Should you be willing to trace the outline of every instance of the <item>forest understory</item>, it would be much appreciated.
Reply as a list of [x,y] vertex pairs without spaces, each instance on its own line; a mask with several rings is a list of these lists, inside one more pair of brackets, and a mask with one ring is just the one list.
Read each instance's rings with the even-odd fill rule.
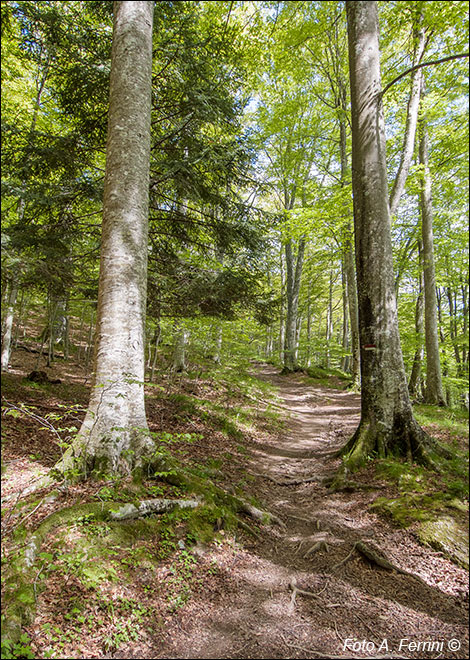
[[[3,534],[4,612],[9,618],[8,577],[34,531],[53,514],[79,504],[74,516],[52,526],[42,543],[32,568],[33,603],[17,584],[14,601],[25,606],[20,642],[3,650],[2,657],[63,658],[298,658],[363,657],[446,658],[451,640],[458,640],[451,657],[468,658],[468,573],[464,567],[468,549],[468,505],[456,474],[438,474],[398,461],[373,461],[353,476],[354,481],[341,492],[330,492],[328,482],[340,463],[331,455],[347,441],[359,422],[360,396],[347,390],[347,383],[335,376],[315,380],[303,373],[281,376],[277,367],[253,362],[247,371],[222,369],[161,376],[147,391],[146,404],[150,430],[180,466],[207,487],[199,507],[120,523],[100,520],[86,506],[155,498],[186,499],[196,495],[161,474],[137,484],[127,479],[71,484],[24,497],[25,488],[61,458],[61,442],[79,425],[90,394],[82,368],[59,359],[46,371],[49,382],[34,383],[24,378],[34,370],[38,356],[19,347],[13,354],[10,374],[3,374]],[[275,515],[269,525],[235,513],[218,500],[218,488]],[[427,430],[455,449],[465,450],[468,445],[463,418],[455,424],[428,423]],[[441,544],[426,545],[423,533],[435,524],[441,532]]]

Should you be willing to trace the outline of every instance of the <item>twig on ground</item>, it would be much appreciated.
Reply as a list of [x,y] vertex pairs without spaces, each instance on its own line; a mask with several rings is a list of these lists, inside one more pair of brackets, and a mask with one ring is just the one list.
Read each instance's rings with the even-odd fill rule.
[[304,559],[315,552],[325,550],[323,551],[329,552],[329,548],[326,542],[322,540],[315,543],[303,556]]
[[331,568],[332,571],[339,567],[348,561],[353,554],[356,548],[356,544],[354,544],[349,554],[342,560],[336,564]]

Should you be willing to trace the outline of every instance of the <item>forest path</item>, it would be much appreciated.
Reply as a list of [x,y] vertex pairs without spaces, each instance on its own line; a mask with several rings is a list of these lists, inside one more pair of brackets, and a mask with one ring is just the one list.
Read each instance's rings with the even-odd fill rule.
[[[286,527],[267,527],[260,538],[232,548],[224,546],[203,556],[214,565],[214,575],[209,586],[191,599],[168,630],[165,644],[154,650],[153,658],[250,658],[381,657],[432,658],[446,655],[448,640],[457,639],[462,647],[451,657],[468,658],[468,637],[463,593],[468,574],[434,552],[419,545],[410,531],[394,528],[367,510],[378,493],[368,491],[329,493],[322,482],[340,463],[330,456],[355,429],[359,419],[360,397],[355,394],[319,386],[308,386],[297,376],[280,376],[273,367],[262,365],[257,370],[258,378],[277,386],[281,401],[280,408],[290,414],[284,430],[268,442],[253,440],[246,458],[247,488],[265,508],[280,516]],[[379,568],[353,550],[354,542],[372,540],[394,564],[417,577]],[[400,641],[406,638],[418,642],[441,643],[445,646],[413,652]],[[355,649],[353,639],[368,645]],[[298,484],[282,485],[289,480],[304,481]],[[294,592],[295,585],[311,595]],[[322,542],[326,543],[309,554],[310,549]]]

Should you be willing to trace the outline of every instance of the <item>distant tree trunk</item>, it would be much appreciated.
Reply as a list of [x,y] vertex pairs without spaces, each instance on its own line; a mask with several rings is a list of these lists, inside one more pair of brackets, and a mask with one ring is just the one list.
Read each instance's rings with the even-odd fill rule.
[[95,327],[94,310],[91,311],[91,316],[89,325],[84,357],[85,357],[85,363],[84,367],[85,369],[85,373],[88,374],[89,370],[90,361],[93,351],[93,340]]
[[265,353],[266,359],[271,359],[273,354],[273,327],[274,326],[270,325],[266,327],[266,336]]
[[331,342],[333,335],[333,273],[330,269],[329,280],[329,290],[328,303],[326,325],[325,337],[326,341],[326,367],[330,369],[331,363],[331,357],[330,353],[331,349]]
[[452,342],[454,352],[454,356],[457,364],[457,370],[460,375],[462,370],[461,365],[461,360],[459,348],[457,341],[458,332],[457,317],[457,312],[456,307],[457,303],[455,294],[450,287],[446,287],[446,292],[449,308],[449,323],[450,335]]
[[381,95],[380,63],[377,2],[369,0],[348,0],[346,4],[347,13],[352,113],[353,193],[361,352],[361,419],[358,429],[342,451],[345,467],[351,469],[361,464],[367,456],[398,454],[429,463],[428,449],[432,441],[419,426],[413,416],[400,343],[393,272],[391,234],[386,165],[385,132]]
[[9,368],[11,349],[12,332],[15,306],[18,290],[18,285],[16,281],[12,281],[10,285],[5,317],[4,322],[2,340],[1,363],[1,370],[6,372]]
[[284,306],[284,302],[285,296],[284,297],[285,278],[284,274],[283,261],[282,249],[281,247],[280,260],[280,267],[281,289],[281,302],[280,307],[279,330],[279,358],[281,362],[284,362],[284,353],[285,331]]
[[418,239],[419,263],[418,290],[418,294],[416,302],[415,317],[415,343],[416,345],[412,368],[408,385],[410,396],[415,397],[419,397],[419,392],[421,369],[424,351],[423,331],[424,325],[424,302],[422,262],[423,261],[422,252],[422,242]]
[[426,362],[426,403],[445,405],[440,363],[437,316],[436,284],[435,279],[433,236],[433,215],[431,189],[431,180],[428,162],[428,137],[425,119],[421,117],[420,125],[419,161],[423,169],[420,197],[420,205],[422,225],[424,290]]
[[222,345],[223,335],[223,331],[221,322],[219,322],[216,327],[215,348],[213,358],[215,364],[219,364],[221,360]]
[[[357,390],[360,385],[360,355],[359,336],[358,303],[355,262],[354,255],[354,233],[348,218],[344,232],[344,252],[343,256],[349,313],[349,320],[351,335],[351,365],[352,387]],[[341,173],[341,186],[345,187],[348,176],[348,164],[346,130],[346,123],[344,117],[346,116],[347,108],[346,93],[344,89],[340,95],[342,108],[342,113],[340,121],[340,151]]]
[[298,315],[297,317],[296,324],[296,330],[295,349],[295,353],[294,358],[296,363],[298,363],[299,357],[299,351],[300,341],[302,326],[303,319],[302,316]]
[[176,372],[182,372],[186,370],[186,350],[187,338],[188,334],[186,330],[178,324],[175,324],[175,331],[176,331],[174,348],[173,361],[173,370]]
[[307,338],[306,340],[307,344],[306,353],[306,366],[309,367],[311,366],[311,348],[310,344],[311,340],[311,314],[310,307],[311,309],[310,294],[310,281],[308,286],[307,309]]
[[14,337],[13,341],[15,348],[17,347],[19,338],[20,328],[22,328],[25,311],[27,307],[27,302],[25,303],[24,289],[22,290],[19,304],[19,308],[15,326]]
[[104,188],[102,234],[93,383],[88,411],[74,446],[75,455],[91,469],[98,473],[110,471],[115,472],[141,464],[143,454],[153,448],[148,433],[144,403],[144,336],[146,302],[150,126],[152,62],[152,31],[154,3],[149,1],[114,2],[114,17],[105,177]]
[[158,320],[152,341],[153,347],[153,356],[151,366],[150,379],[149,377],[150,382],[153,382],[155,369],[156,365],[158,352],[158,348],[161,336],[161,328],[160,321]]
[[[468,290],[468,289],[468,276],[465,282],[462,276],[461,280],[462,302],[463,328],[462,333],[464,338],[468,336],[469,320]],[[462,351],[462,375],[467,376],[468,378],[469,370],[469,351],[468,346],[464,345]]]
[[[400,199],[403,193],[411,164],[414,151],[415,140],[422,87],[423,76],[421,68],[411,72],[410,94],[408,103],[404,139],[399,166],[393,186],[389,202],[391,215],[393,216],[397,210]],[[413,61],[413,66],[418,65],[424,54],[426,40],[425,35],[425,30],[421,27],[415,27],[415,37],[416,43]],[[423,16],[419,15],[419,21],[421,22]]]
[[286,326],[284,344],[284,364],[283,371],[287,373],[295,371],[298,367],[295,357],[296,349],[296,328],[301,276],[305,247],[305,238],[299,240],[296,258],[294,259],[292,239],[288,240],[285,245],[286,267],[286,300],[287,304],[286,317]]
[[341,370],[346,373],[349,371],[349,366],[350,362],[348,353],[349,351],[349,331],[348,312],[349,306],[348,302],[347,281],[344,266],[344,258],[341,269],[342,289],[343,322],[342,327],[342,343],[341,341],[343,355],[341,361]]

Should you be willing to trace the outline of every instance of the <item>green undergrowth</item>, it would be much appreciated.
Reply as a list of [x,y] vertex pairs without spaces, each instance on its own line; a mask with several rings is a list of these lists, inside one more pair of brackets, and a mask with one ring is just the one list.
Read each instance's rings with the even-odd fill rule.
[[[2,579],[4,588],[2,658],[36,657],[25,635],[29,625],[40,628],[37,644],[41,649],[41,657],[75,657],[70,654],[80,652],[80,638],[92,634],[102,640],[99,653],[115,652],[122,646],[148,634],[157,634],[155,624],[181,608],[203,584],[208,569],[206,563],[191,549],[226,542],[239,525],[240,501],[216,485],[213,479],[218,475],[220,460],[207,461],[207,465],[183,466],[170,452],[171,439],[165,436],[158,446],[160,469],[140,483],[125,479],[109,480],[96,490],[91,502],[60,509],[45,519],[31,535],[22,524],[18,525],[3,563]],[[149,499],[194,499],[195,495],[201,504],[193,509],[178,509],[133,520],[114,521],[109,517],[123,502],[136,504]],[[16,507],[23,518],[39,504],[37,498],[31,498]],[[33,565],[24,564],[33,538],[37,544]],[[48,616],[54,623],[40,624],[46,615],[45,602],[55,604]],[[122,592],[131,594],[124,603]]]
[[307,377],[307,380],[312,380],[316,383],[326,387],[337,389],[345,389],[351,385],[351,379],[349,375],[337,369],[328,369],[319,365],[316,366],[308,367],[303,370]]
[[[196,382],[198,395],[188,394],[183,387],[169,395],[159,384],[150,395],[170,402],[171,413],[182,419],[170,431],[152,432],[160,467],[140,474],[140,482],[125,478],[104,477],[85,497],[77,495],[83,503],[64,509],[60,492],[50,494],[53,513],[39,524],[32,524],[36,509],[41,510],[43,494],[32,495],[8,509],[8,546],[2,558],[3,614],[2,658],[43,657],[92,657],[115,652],[136,640],[161,633],[167,617],[181,608],[218,568],[195,550],[201,547],[210,548],[231,542],[240,524],[246,533],[258,533],[240,514],[246,513],[241,503],[246,482],[233,483],[231,494],[216,484],[223,479],[223,465],[233,457],[231,451],[191,462],[192,443],[204,444],[204,433],[177,432],[188,428],[186,423],[200,420],[206,428],[216,429],[236,442],[233,452],[245,452],[244,441],[246,435],[260,420],[276,426],[279,414],[271,406],[276,400],[273,388],[241,369],[214,369],[209,375],[185,374],[183,384]],[[11,400],[35,401],[54,394],[54,411],[45,413],[28,402],[28,408],[5,416],[16,428],[26,420],[48,431],[48,422],[59,431],[52,434],[56,441],[71,435],[79,410],[68,404],[78,386],[83,401],[84,386],[39,385],[11,378]],[[107,515],[122,503],[134,504],[154,498],[191,499],[195,497],[201,502],[197,508],[172,511],[135,520],[114,521]],[[33,537],[37,546],[32,566],[25,563]],[[83,648],[82,640],[99,640],[99,648]],[[20,385],[20,397],[13,398],[15,383]]]
[[[434,430],[446,434],[450,442],[456,447],[462,444],[466,443],[468,448],[469,416],[469,412],[462,409],[440,407],[422,404],[414,406],[414,413],[417,420],[422,426],[429,427],[430,433]],[[460,444],[459,440],[463,440]]]
[[468,449],[462,451],[462,446],[467,445],[468,414],[429,406],[419,406],[417,417],[422,425],[430,428],[432,424],[436,430],[448,433],[445,443],[451,454],[450,458],[436,458],[437,469],[432,469],[396,458],[381,459],[375,462],[376,477],[385,482],[394,489],[393,495],[377,497],[370,508],[374,511],[388,517],[396,524],[402,527],[415,526],[416,534],[420,541],[442,552],[454,562],[468,569],[468,513],[469,487],[468,476],[469,458]]
[[[236,440],[243,440],[245,434],[254,429],[261,416],[264,424],[268,424],[273,428],[277,428],[281,424],[279,412],[275,408],[278,402],[278,398],[273,387],[269,384],[242,370],[218,368],[210,372],[210,382],[211,392],[216,393],[216,397],[212,398],[180,392],[171,393],[168,398],[177,408],[177,415],[182,421],[197,418],[210,427],[225,434],[229,438]],[[263,402],[261,410],[259,402]]]

